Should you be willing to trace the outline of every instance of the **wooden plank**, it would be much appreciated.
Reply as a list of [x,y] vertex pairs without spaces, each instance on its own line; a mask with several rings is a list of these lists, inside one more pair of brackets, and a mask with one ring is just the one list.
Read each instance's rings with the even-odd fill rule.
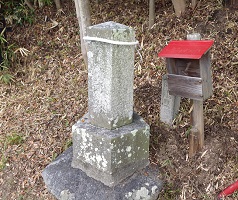
[[162,78],[162,86],[161,99],[160,116],[160,120],[165,123],[171,126],[179,110],[181,98],[182,97],[170,95],[168,91],[168,88],[167,75],[164,75]]
[[191,77],[178,75],[170,74],[168,76],[168,82],[169,94],[172,95],[177,95],[183,97],[189,98],[197,100],[203,100],[202,89],[202,79],[197,77]]
[[199,147],[199,132],[197,128],[193,127],[190,131],[189,136],[189,157],[190,157],[194,156],[197,151],[198,151]]
[[198,150],[201,150],[203,148],[204,144],[204,125],[203,108],[203,101],[201,101],[193,100],[193,109],[191,115],[191,120],[193,128],[196,128],[198,131]]
[[200,71],[201,77],[203,80],[203,98],[204,100],[207,99],[212,96],[213,92],[212,79],[211,69],[210,52],[207,52],[205,55],[204,54],[200,60]]

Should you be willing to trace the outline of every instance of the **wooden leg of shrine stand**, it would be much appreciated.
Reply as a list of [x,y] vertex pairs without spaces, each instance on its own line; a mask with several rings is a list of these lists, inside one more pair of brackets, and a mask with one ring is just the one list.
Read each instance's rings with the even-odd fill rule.
[[189,143],[189,156],[192,157],[196,152],[201,150],[203,148],[204,142],[204,127],[203,108],[203,101],[193,100],[193,109],[191,115],[192,128],[190,132]]
[[198,143],[199,145],[198,138],[199,133],[198,129],[194,128],[193,127],[190,131],[189,138],[189,157],[193,157],[198,150]]

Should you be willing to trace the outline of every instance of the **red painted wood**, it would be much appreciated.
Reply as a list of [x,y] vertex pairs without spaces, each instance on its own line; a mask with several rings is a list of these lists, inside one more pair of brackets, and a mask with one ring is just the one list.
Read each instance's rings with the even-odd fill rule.
[[202,56],[204,54],[210,49],[214,42],[213,40],[181,40],[179,41],[172,41],[165,47],[162,50],[158,55],[159,57],[172,58],[176,58],[195,59],[200,59]]
[[230,185],[219,194],[218,197],[219,200],[223,198],[224,197],[225,197],[233,193],[237,190],[238,190],[238,181],[234,182],[234,183]]

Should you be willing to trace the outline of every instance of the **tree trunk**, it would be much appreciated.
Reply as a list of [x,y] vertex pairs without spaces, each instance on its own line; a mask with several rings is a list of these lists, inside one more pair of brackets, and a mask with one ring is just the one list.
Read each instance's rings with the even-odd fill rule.
[[197,4],[197,0],[192,0],[191,5],[192,5],[192,9],[195,9]]
[[185,12],[186,5],[185,0],[172,0],[173,5],[175,10],[176,15],[179,17]]
[[155,15],[155,0],[150,0],[149,3],[149,28],[150,28],[154,25]]
[[86,28],[91,25],[90,5],[90,4],[89,0],[75,0],[75,4],[78,21],[80,29],[81,48],[81,50],[86,66],[87,64],[87,45],[84,41],[83,38],[86,34]]
[[61,1],[59,0],[54,0],[54,1],[56,5],[57,11],[58,11],[62,8],[61,5]]

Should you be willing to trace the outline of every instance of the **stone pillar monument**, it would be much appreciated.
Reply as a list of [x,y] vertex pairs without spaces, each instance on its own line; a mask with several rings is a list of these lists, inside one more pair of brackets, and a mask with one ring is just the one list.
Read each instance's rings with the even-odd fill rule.
[[[88,42],[88,113],[83,116],[72,128],[73,136],[73,152],[68,160],[72,159],[71,166],[67,163],[68,171],[65,169],[60,172],[68,178],[63,178],[53,172],[53,165],[66,165],[66,155],[62,155],[46,168],[43,174],[44,180],[53,193],[60,191],[59,199],[80,199],[97,200],[101,199],[116,200],[135,200],[139,199],[152,200],[156,200],[162,185],[161,181],[156,178],[158,171],[149,167],[149,127],[142,118],[133,112],[134,51],[136,42],[134,30],[124,25],[113,22],[106,22],[88,28],[87,35],[84,39]],[[61,179],[54,183],[49,177],[52,172],[55,179]],[[59,182],[64,181],[66,185],[59,190]],[[69,176],[72,179],[73,185],[69,186]],[[78,177],[76,181],[74,177]],[[52,189],[57,185],[56,189]]]
[[[134,66],[135,34],[133,29],[117,23],[111,22],[107,22],[102,24],[96,25],[88,28],[87,32],[88,48],[88,107],[90,123],[108,129],[114,129],[131,123],[133,114],[133,92]],[[116,41],[118,45],[112,44]],[[107,39],[107,41],[103,40],[101,39]]]
[[[135,34],[133,29],[117,23],[111,22],[96,25],[88,28],[88,85],[88,108],[89,114],[83,117],[78,123],[73,126],[73,158],[72,167],[81,169],[87,174],[95,179],[100,181],[109,186],[114,186],[124,179],[138,170],[143,168],[148,165],[149,149],[149,126],[136,113],[133,117],[133,82],[134,78],[133,74],[134,68],[134,64]],[[105,38],[109,40],[106,43],[101,41]],[[119,45],[111,44],[116,40]],[[128,45],[124,45],[126,41]]]

